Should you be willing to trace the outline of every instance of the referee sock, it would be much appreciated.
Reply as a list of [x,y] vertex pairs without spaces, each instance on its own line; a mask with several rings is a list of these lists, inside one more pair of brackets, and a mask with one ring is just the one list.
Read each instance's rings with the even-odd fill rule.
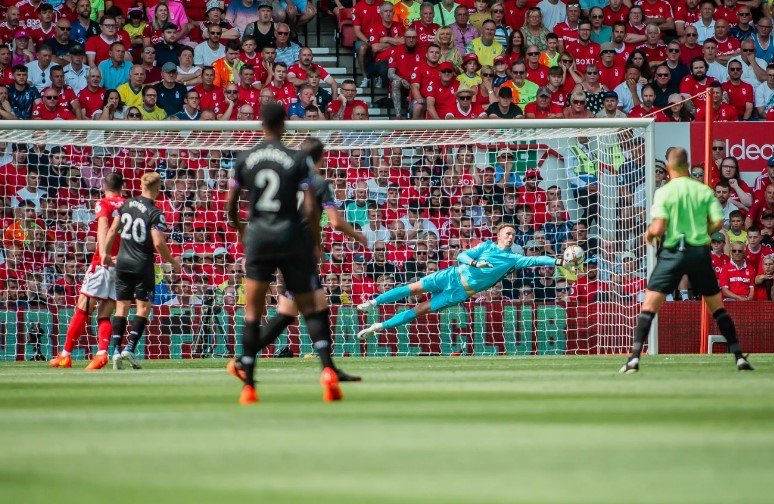
[[417,318],[414,309],[408,309],[398,313],[381,324],[384,329],[390,329],[410,322]]
[[410,289],[408,285],[403,285],[394,288],[376,297],[375,300],[376,304],[378,305],[396,302],[406,298],[411,294]]
[[713,313],[713,316],[721,333],[727,341],[729,352],[733,353],[737,359],[742,358],[743,357],[737,337],[736,333],[735,324],[724,308],[720,308]]
[[111,323],[112,327],[112,333],[111,342],[115,353],[120,353],[120,348],[124,333],[126,329],[127,323],[127,318],[119,316],[114,316]]
[[246,384],[254,387],[254,372],[255,360],[258,350],[258,339],[260,332],[260,320],[255,321],[246,321],[244,327],[242,340],[243,354],[239,359],[243,370],[246,374],[245,379]]
[[305,316],[306,325],[314,346],[320,358],[321,364],[323,368],[330,367],[335,369],[331,354],[331,332],[329,314],[328,308]]
[[257,344],[257,351],[259,351],[275,341],[279,336],[295,319],[295,317],[278,313],[268,321],[266,325],[261,328]]
[[634,334],[634,341],[632,347],[632,351],[631,358],[639,358],[648,335],[654,318],[656,314],[651,311],[641,311],[637,318],[637,323]]
[[131,327],[128,340],[128,343],[124,349],[130,352],[134,353],[137,345],[143,334],[147,323],[147,317],[135,316],[132,321]]
[[66,337],[63,349],[68,354],[73,351],[75,343],[86,331],[86,327],[88,316],[84,310],[76,308],[67,330]]

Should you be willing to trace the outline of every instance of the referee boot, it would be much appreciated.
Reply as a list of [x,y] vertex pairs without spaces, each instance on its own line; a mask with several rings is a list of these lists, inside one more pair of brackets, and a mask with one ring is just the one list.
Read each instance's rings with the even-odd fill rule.
[[751,365],[747,359],[749,355],[738,358],[736,362],[736,366],[739,371],[753,371],[754,369]]
[[624,374],[630,374],[635,373],[639,371],[639,358],[635,357],[633,358],[629,358],[626,363],[619,371],[619,373]]

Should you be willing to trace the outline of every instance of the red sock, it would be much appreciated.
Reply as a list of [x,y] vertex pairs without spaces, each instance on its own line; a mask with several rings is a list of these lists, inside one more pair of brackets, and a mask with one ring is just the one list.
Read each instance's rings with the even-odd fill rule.
[[64,350],[68,352],[72,352],[75,343],[81,336],[85,334],[88,317],[85,311],[78,308],[76,308],[67,330],[65,343],[64,346]]
[[109,345],[111,337],[112,329],[112,325],[109,318],[102,318],[98,320],[98,351],[103,351],[107,352]]

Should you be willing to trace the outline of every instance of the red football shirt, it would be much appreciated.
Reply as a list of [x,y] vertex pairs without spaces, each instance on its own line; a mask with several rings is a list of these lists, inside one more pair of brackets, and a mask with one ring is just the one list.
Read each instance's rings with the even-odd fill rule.
[[[361,106],[367,109],[368,105],[362,100],[355,99],[347,104],[341,119],[346,120],[352,120],[352,113],[353,109],[357,106]],[[330,115],[338,113],[342,105],[342,100],[336,99],[330,102],[327,108],[327,113]]]
[[[294,77],[303,80],[307,80],[308,77],[307,72],[300,64],[301,63],[296,62],[288,68],[288,77]],[[311,63],[310,68],[317,70],[319,74],[320,79],[324,81],[330,74],[321,66],[315,63]]]
[[553,31],[565,45],[571,42],[573,43],[578,41],[578,27],[572,28],[565,22],[556,23]]
[[[108,219],[108,228],[112,225],[114,218],[119,215],[119,211],[125,201],[123,197],[118,196],[112,197],[104,197],[98,201],[95,207],[95,222],[104,217]],[[117,256],[120,245],[120,235],[117,235],[111,249],[111,256]],[[92,260],[92,265],[101,265],[101,260],[98,246]]]
[[429,25],[425,25],[419,20],[412,22],[411,27],[417,31],[417,48],[423,53],[425,53],[430,44],[435,43],[435,35],[440,26],[435,23],[430,23]]
[[371,24],[380,22],[380,7],[383,2],[380,0],[376,0],[372,5],[362,0],[361,0],[354,5],[353,12],[353,25],[362,27],[360,28],[364,35],[366,31]]
[[548,117],[548,114],[562,114],[564,108],[554,103],[550,103],[548,110],[542,110],[538,108],[536,102],[531,102],[525,106],[524,112],[526,116],[526,114],[530,113],[534,114],[536,119],[544,119]]
[[600,73],[599,80],[602,84],[610,90],[612,90],[625,80],[625,66],[614,63],[611,67],[607,67],[600,62],[597,66]]
[[729,256],[724,254],[716,255],[715,253],[711,253],[711,257],[714,270],[717,278],[720,279],[721,274],[723,269],[723,266],[729,262],[730,262]]
[[46,108],[44,103],[40,102],[33,108],[32,119],[39,120],[74,120],[75,116],[70,110],[57,105],[57,106],[53,111]]
[[603,9],[603,13],[604,17],[603,24],[607,26],[611,26],[617,22],[627,23],[629,8],[622,3],[618,11],[613,11],[609,5],[605,6]]
[[745,262],[739,267],[730,261],[722,267],[720,285],[722,288],[726,288],[736,295],[747,296],[750,294],[750,286],[754,285],[755,270]]
[[[738,117],[735,106],[723,103],[719,108],[714,111],[714,122],[733,122],[738,121]],[[697,106],[695,120],[697,122],[704,122],[706,117],[705,107],[701,106]]]
[[412,73],[410,80],[411,84],[419,84],[420,94],[424,97],[428,96],[428,88],[431,83],[440,80],[440,76],[437,69],[439,65],[431,66],[425,61],[419,64]]
[[[435,108],[439,118],[444,119],[448,113],[453,113],[453,110],[456,106],[456,99],[455,94],[460,84],[457,80],[452,80],[449,85],[444,86],[440,81],[431,83],[429,90],[428,98],[432,96],[435,100]],[[428,114],[427,118],[430,118]]]
[[639,45],[637,48],[645,53],[647,57],[649,63],[660,62],[666,61],[668,54],[666,45],[660,42],[654,47],[651,47],[646,44]]
[[225,97],[222,89],[214,86],[209,92],[205,90],[202,85],[199,85],[194,88],[199,94],[200,98],[200,106],[201,110],[212,110],[219,113],[225,109],[224,103]]
[[527,65],[526,74],[526,79],[540,86],[545,86],[548,82],[548,77],[549,71],[548,67],[539,64],[537,68],[534,69]]
[[[680,94],[687,94],[690,96],[694,96],[704,92],[708,88],[711,83],[717,81],[712,77],[707,76],[704,83],[701,83],[695,80],[692,75],[686,75],[680,83],[679,90]],[[707,100],[703,94],[692,99],[694,106],[698,108]]]
[[295,87],[292,83],[286,81],[280,87],[276,86],[273,80],[269,85],[269,87],[272,91],[277,102],[282,104],[286,110],[290,107],[293,99],[297,98],[297,95]]
[[722,88],[728,95],[730,104],[736,109],[737,114],[740,118],[744,116],[747,104],[750,103],[754,104],[755,99],[753,86],[740,80],[740,85],[735,85],[729,81],[726,82],[722,84]]
[[733,55],[737,53],[741,48],[740,42],[736,39],[731,37],[727,37],[724,41],[717,40],[717,57],[723,57]]
[[576,66],[579,72],[584,73],[588,65],[596,64],[600,50],[600,45],[590,40],[586,45],[579,42],[569,42],[565,44],[566,50],[574,57]]
[[760,249],[756,252],[752,252],[749,248],[749,244],[746,249],[745,261],[757,272],[759,269],[762,258],[772,254],[774,251],[769,245],[761,244]]
[[645,19],[646,18],[658,18],[669,19],[674,17],[673,11],[671,5],[667,2],[663,0],[656,0],[652,1],[645,0],[637,4],[642,8]]
[[411,75],[415,68],[424,60],[424,56],[420,50],[416,49],[410,52],[404,44],[393,48],[388,62],[388,66],[395,69],[398,76],[408,81],[411,77]]
[[637,118],[654,117],[656,122],[669,122],[669,120],[664,113],[657,108],[653,106],[650,110],[646,110],[642,105],[638,105],[631,110],[628,115],[629,118]]
[[86,119],[91,119],[95,112],[102,109],[106,89],[99,87],[97,90],[93,92],[87,87],[82,90],[78,95],[78,99],[80,106],[84,111]]

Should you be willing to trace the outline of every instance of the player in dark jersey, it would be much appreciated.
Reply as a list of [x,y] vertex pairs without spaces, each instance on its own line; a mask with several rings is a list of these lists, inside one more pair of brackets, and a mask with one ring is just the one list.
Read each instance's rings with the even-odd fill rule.
[[[309,182],[315,195],[315,205],[318,212],[325,212],[333,228],[356,240],[367,247],[368,243],[364,235],[353,228],[347,221],[335,205],[332,190],[328,181],[319,174],[322,165],[324,146],[319,140],[311,138],[302,142],[301,149],[309,153],[314,164],[315,172],[311,177]],[[258,345],[258,352],[277,339],[288,326],[295,321],[298,315],[298,309],[292,293],[287,290],[283,280],[280,284],[277,308],[277,314],[266,323],[261,329]],[[314,293],[315,310],[328,310],[328,301],[324,290],[320,287]],[[361,381],[360,377],[350,375],[333,366],[340,381]]]
[[[115,274],[114,269],[103,266],[100,251],[101,245],[106,242],[108,231],[112,222],[124,202],[121,192],[123,185],[123,176],[116,172],[107,175],[103,182],[104,197],[97,203],[95,210],[97,225],[97,250],[93,256],[91,264],[85,276],[74,314],[68,326],[63,350],[48,363],[52,367],[70,368],[72,364],[71,353],[76,342],[86,331],[86,326],[92,312],[98,307],[97,321],[98,351],[85,370],[94,371],[100,369],[108,363],[107,353],[111,334],[110,317],[114,310],[116,297]],[[117,239],[109,250],[109,255],[116,255],[121,241]]]
[[[246,269],[246,283],[245,324],[242,339],[244,354],[229,362],[228,371],[244,382],[239,402],[245,404],[257,402],[258,398],[254,386],[254,367],[259,343],[260,319],[264,311],[267,291],[278,267],[289,291],[293,293],[324,367],[321,377],[324,400],[339,400],[342,396],[331,357],[329,311],[316,309],[313,294],[320,286],[316,268],[315,251],[320,251],[319,214],[315,208],[315,199],[312,187],[307,183],[313,165],[308,153],[288,149],[280,140],[284,131],[285,111],[281,105],[270,103],[263,106],[261,113],[264,139],[258,146],[242,154],[236,164],[227,203],[229,222],[236,228],[245,247]],[[248,190],[249,220],[247,227],[240,221],[238,204],[242,189]],[[299,189],[304,191],[304,212],[310,225],[306,226],[298,209]]]
[[[116,263],[116,311],[112,321],[112,339],[114,347],[113,364],[114,369],[122,369],[124,359],[135,369],[141,369],[139,363],[135,357],[134,352],[147,324],[147,319],[151,312],[155,286],[154,263],[154,249],[172,266],[175,272],[180,272],[180,264],[171,254],[165,240],[166,225],[163,213],[154,203],[161,191],[162,183],[160,175],[155,172],[147,172],[141,178],[141,196],[126,200],[110,229],[105,247],[101,252],[104,266],[112,263],[111,255],[105,253],[112,245],[113,241],[120,232],[121,242]],[[137,311],[132,320],[128,343],[119,354],[119,349],[127,324],[127,317],[132,301],[136,301]]]

